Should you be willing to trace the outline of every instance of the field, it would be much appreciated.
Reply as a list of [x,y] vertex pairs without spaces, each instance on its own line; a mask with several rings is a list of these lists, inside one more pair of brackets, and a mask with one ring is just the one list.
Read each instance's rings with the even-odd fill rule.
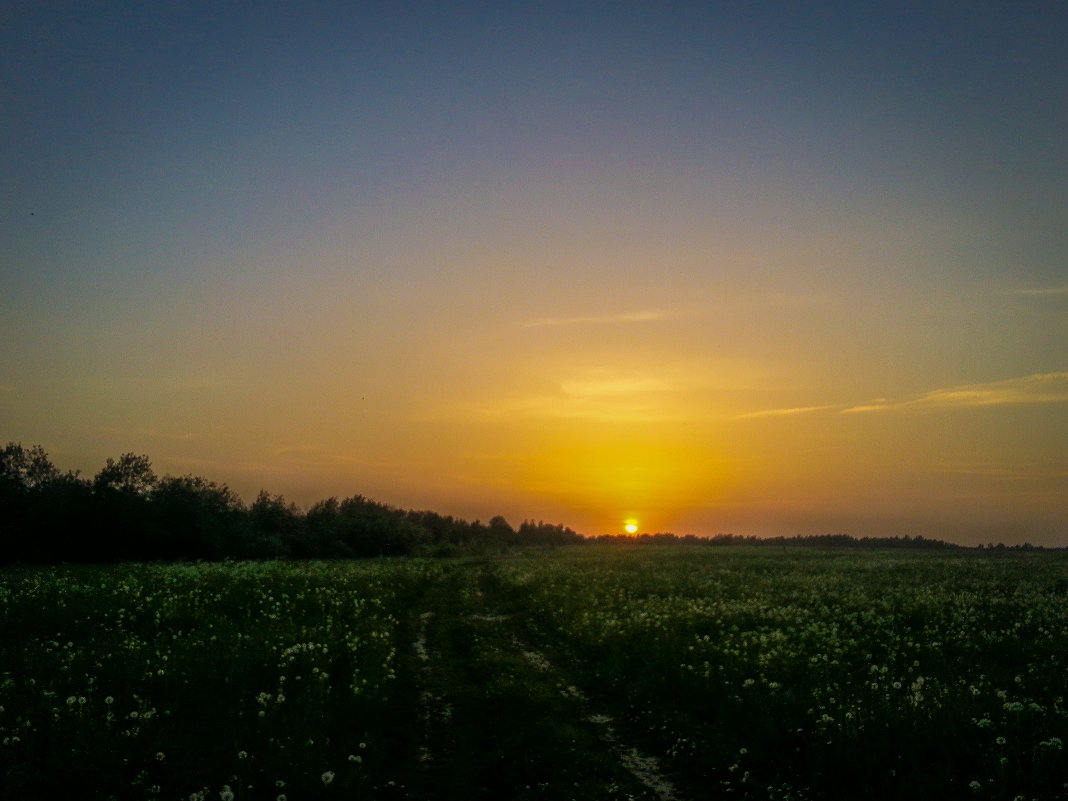
[[1058,553],[892,552],[800,549],[585,546],[485,558],[21,568],[0,571],[0,785],[8,798],[223,799],[771,799],[1068,799],[1068,555]]

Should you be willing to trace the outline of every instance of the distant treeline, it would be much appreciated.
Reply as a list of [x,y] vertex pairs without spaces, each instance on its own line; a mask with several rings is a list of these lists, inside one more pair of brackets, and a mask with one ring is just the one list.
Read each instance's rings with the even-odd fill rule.
[[127,453],[107,463],[91,480],[54,467],[42,447],[10,443],[0,451],[0,563],[111,562],[122,561],[256,559],[327,559],[419,554],[445,555],[480,550],[497,550],[517,546],[572,544],[585,540],[566,526],[527,521],[515,529],[500,515],[486,523],[466,521],[428,511],[406,511],[359,496],[321,500],[306,510],[264,490],[250,505],[225,485],[193,475],[157,477],[147,456]]
[[[812,547],[854,549],[901,549],[960,550],[966,547],[938,539],[926,538],[922,536],[864,537],[860,538],[845,534],[806,535],[767,537],[745,536],[730,534],[721,534],[711,537],[699,537],[692,535],[678,535],[671,533],[628,535],[602,535],[592,539],[596,542],[606,542],[640,544],[684,544],[714,546]],[[1010,546],[999,544],[979,545],[977,549],[1025,551],[1042,550],[1046,548],[1026,543]]]

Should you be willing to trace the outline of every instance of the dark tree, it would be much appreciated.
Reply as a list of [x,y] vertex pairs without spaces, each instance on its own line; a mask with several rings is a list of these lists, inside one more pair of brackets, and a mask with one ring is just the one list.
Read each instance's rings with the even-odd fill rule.
[[0,490],[12,490],[33,491],[61,477],[60,471],[52,464],[42,446],[35,445],[28,449],[18,443],[10,442],[0,452]]
[[303,537],[304,519],[300,510],[295,504],[287,503],[282,495],[273,496],[265,490],[261,490],[258,496],[248,509],[249,519],[257,549],[261,551],[264,558],[276,558],[289,554],[290,544],[299,540]]
[[122,454],[117,461],[110,458],[107,459],[105,465],[93,479],[93,488],[98,491],[111,490],[145,496],[149,494],[156,485],[157,479],[147,455],[138,455],[131,452]]
[[226,486],[196,476],[189,475],[180,477],[167,476],[159,482],[152,496],[152,508],[155,525],[152,548],[161,558],[220,559],[228,556],[240,558],[252,555],[253,548],[246,524],[246,513],[239,497]]

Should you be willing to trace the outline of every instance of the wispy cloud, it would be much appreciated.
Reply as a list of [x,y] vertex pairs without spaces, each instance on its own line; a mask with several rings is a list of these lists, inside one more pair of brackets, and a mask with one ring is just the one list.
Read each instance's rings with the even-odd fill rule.
[[843,404],[830,404],[824,405],[763,410],[739,415],[734,419],[751,419],[765,417],[788,416],[792,416],[833,409],[841,409],[846,406]]
[[475,403],[449,407],[451,413],[476,416],[483,419],[506,418],[584,419],[605,422],[662,422],[679,417],[678,398],[689,388],[684,378],[647,375],[622,375],[610,370],[591,370],[578,375],[549,383],[540,390],[492,399],[481,398]]
[[1068,285],[1063,286],[1046,288],[1028,289],[1021,289],[1009,291],[1007,294],[1015,295],[1032,296],[1068,295]]
[[201,438],[197,434],[190,432],[178,433],[163,431],[158,429],[140,428],[125,428],[110,426],[106,427],[98,427],[96,431],[112,435],[118,434],[123,436],[168,441],[193,441]]
[[1054,372],[1026,376],[993,382],[937,389],[914,398],[898,401],[882,401],[845,408],[842,412],[849,413],[873,412],[913,407],[973,407],[1068,402],[1068,372]]
[[836,410],[840,413],[859,413],[889,411],[913,408],[942,408],[1040,404],[1068,402],[1068,372],[1050,372],[992,382],[935,389],[914,397],[901,400],[876,399],[864,404],[830,404],[761,410],[736,416],[737,420],[800,415],[824,411]]
[[1020,481],[1049,480],[1058,481],[1068,477],[1068,469],[1057,466],[1029,464],[1030,463],[1010,464],[965,461],[940,463],[934,467],[937,472],[950,475],[957,475],[1001,481]]
[[676,315],[658,310],[646,310],[626,313],[582,316],[541,318],[524,323],[521,327],[526,328],[575,326],[632,323],[654,322],[666,319]]
[[636,378],[595,378],[565,381],[561,383],[560,388],[563,394],[570,397],[585,398],[619,396],[626,396],[642,393],[674,391],[674,387],[661,379],[650,377],[638,377]]

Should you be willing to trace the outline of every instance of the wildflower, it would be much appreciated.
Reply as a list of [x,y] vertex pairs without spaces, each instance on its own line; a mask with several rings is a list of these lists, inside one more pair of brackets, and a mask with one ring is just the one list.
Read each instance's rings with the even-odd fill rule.
[[998,736],[995,741],[998,745],[1003,745],[1007,742],[1006,741],[1005,737],[1001,736]]
[[66,699],[67,706],[73,706],[76,702],[76,698],[77,697],[71,696]]
[[981,783],[977,780],[972,780],[968,786],[972,791],[977,792],[981,789]]
[[244,750],[240,750],[237,755],[238,759],[239,759],[243,760],[248,758],[248,753]]
[[104,700],[105,704],[108,705],[112,705],[114,702],[114,697],[109,695]]
[[321,779],[324,785],[329,785],[333,780],[335,776],[334,772],[328,770],[322,774]]
[[165,756],[164,752],[160,751],[161,752],[157,752],[155,756],[156,760],[161,762],[165,760]]
[[220,797],[221,801],[233,801],[234,795],[229,785],[224,785],[220,793]]

